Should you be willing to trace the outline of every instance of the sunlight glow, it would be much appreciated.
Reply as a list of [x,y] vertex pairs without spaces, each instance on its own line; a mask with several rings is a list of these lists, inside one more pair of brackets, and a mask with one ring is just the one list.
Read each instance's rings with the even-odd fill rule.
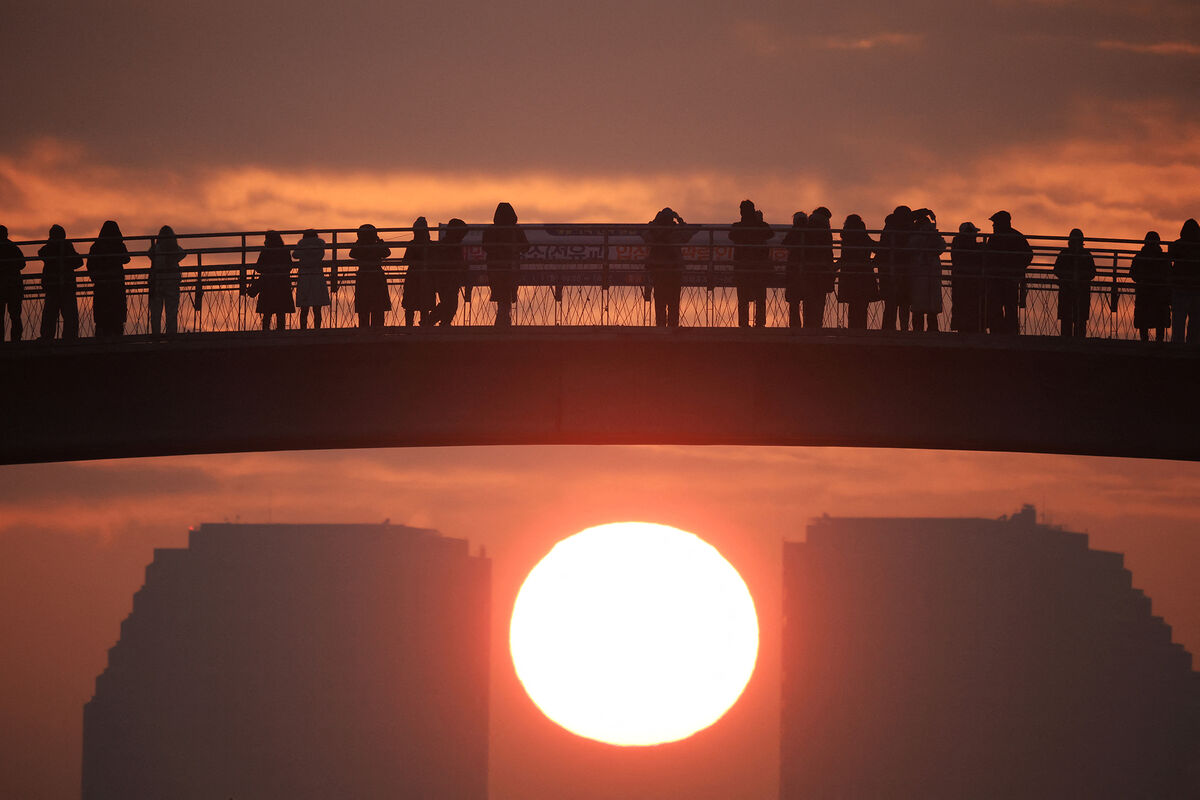
[[616,745],[653,745],[683,739],[713,724],[736,702],[754,670],[758,648],[758,624],[753,600],[742,577],[716,549],[691,533],[663,525],[627,521],[592,527],[559,542],[529,573],[515,601],[510,630],[510,647],[517,674],[533,702],[553,721],[577,735]]

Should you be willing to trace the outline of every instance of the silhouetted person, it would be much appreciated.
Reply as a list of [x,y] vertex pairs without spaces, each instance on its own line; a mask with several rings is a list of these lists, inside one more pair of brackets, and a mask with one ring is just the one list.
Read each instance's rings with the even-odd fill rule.
[[458,309],[460,292],[467,278],[468,266],[463,242],[469,231],[469,226],[461,219],[455,218],[439,228],[439,241],[432,246],[430,263],[433,288],[436,295],[436,303],[429,318],[432,325],[451,326]]
[[786,248],[787,258],[785,270],[785,301],[788,307],[789,327],[801,327],[803,323],[801,311],[801,303],[803,295],[803,280],[806,252],[805,245],[808,222],[807,212],[798,211],[793,214],[792,226],[785,235],[782,244]]
[[913,213],[907,205],[896,206],[892,213],[886,217],[880,240],[877,260],[881,295],[884,301],[881,329],[906,331],[909,327],[910,313],[909,268],[911,257],[908,239],[912,229]]
[[1058,313],[1062,337],[1085,337],[1087,322],[1090,316],[1091,283],[1096,273],[1094,258],[1091,252],[1084,247],[1084,235],[1080,229],[1073,229],[1069,234],[1067,247],[1060,251],[1056,259],[1053,270],[1059,282],[1058,301]]
[[164,319],[167,336],[177,333],[182,274],[180,265],[186,254],[179,244],[176,234],[170,226],[163,225],[148,249],[150,268],[148,276],[149,288],[149,309],[151,333],[155,336],[161,335]]
[[909,295],[913,331],[939,331],[938,317],[943,307],[941,254],[946,250],[946,244],[936,227],[936,216],[928,209],[919,209],[913,215],[913,229],[909,236],[910,261],[909,270]]
[[500,202],[494,214],[493,224],[483,232],[482,241],[492,301],[496,303],[496,326],[506,327],[511,325],[511,305],[517,300],[518,276],[521,256],[530,246],[524,231],[516,227],[519,219],[510,203]]
[[1200,343],[1200,287],[1200,224],[1193,217],[1183,224],[1179,238],[1169,246],[1169,255],[1172,261],[1172,296],[1173,318],[1172,342]]
[[863,330],[867,329],[869,304],[878,299],[878,287],[872,256],[876,248],[876,243],[867,233],[865,223],[858,214],[851,214],[845,219],[842,230],[840,255],[837,264],[837,299],[847,305],[847,328]]
[[834,290],[835,272],[832,235],[830,222],[831,212],[823,206],[817,208],[809,215],[805,238],[805,257],[801,279],[803,328],[822,329],[827,295]]
[[390,255],[391,249],[379,238],[376,228],[368,223],[358,228],[356,241],[349,251],[349,256],[356,264],[354,308],[359,320],[359,328],[384,326],[384,315],[392,306],[382,262]]
[[22,305],[24,295],[22,273],[26,264],[24,254],[18,246],[10,240],[7,227],[0,224],[0,342],[4,342],[5,328],[5,313],[7,312],[11,332],[10,337],[11,341],[19,341],[23,338]]
[[978,238],[979,229],[972,222],[964,222],[959,227],[959,232],[951,242],[951,329],[963,333],[978,333],[984,329],[984,306],[983,273],[984,249]]
[[1143,246],[1131,261],[1130,275],[1135,285],[1134,325],[1138,330],[1142,341],[1150,341],[1150,331],[1154,330],[1154,341],[1159,342],[1165,341],[1165,331],[1171,324],[1170,260],[1162,248],[1159,234],[1153,230],[1146,234]]
[[284,330],[286,315],[293,313],[295,309],[292,292],[291,274],[292,266],[291,254],[277,231],[266,231],[264,242],[264,249],[260,251],[256,264],[258,293],[256,310],[262,317],[262,329],[266,331],[271,329],[271,318],[275,317],[277,330]]
[[104,222],[96,240],[91,245],[87,259],[86,268],[93,285],[93,314],[96,337],[118,337],[123,335],[127,314],[127,304],[124,274],[124,265],[131,260],[117,222],[109,220]]
[[78,335],[78,313],[76,276],[75,271],[83,267],[84,263],[71,242],[66,239],[65,230],[59,225],[53,225],[49,230],[48,239],[37,253],[43,262],[42,281],[45,297],[40,328],[40,339],[54,339],[59,317],[63,321],[62,337],[65,341],[76,339]]
[[1020,296],[1026,270],[1032,261],[1033,252],[1025,236],[1012,227],[1010,214],[1006,211],[998,211],[990,217],[994,233],[987,238],[984,263],[987,323],[991,333],[1010,334],[1019,334],[1018,309],[1021,301]]
[[642,234],[642,239],[649,245],[646,263],[647,274],[651,284],[655,315],[655,325],[661,327],[679,327],[679,311],[684,265],[682,248],[694,235],[696,228],[687,224],[673,209],[666,207],[659,211]]
[[299,309],[299,326],[301,330],[307,329],[307,320],[311,309],[314,330],[322,327],[322,307],[331,305],[329,289],[324,269],[325,242],[314,229],[307,229],[291,252],[297,266],[296,305]]
[[734,244],[734,278],[737,297],[739,327],[750,326],[750,304],[755,305],[754,324],[758,327],[764,326],[766,318],[766,288],[768,272],[771,268],[769,242],[774,233],[750,200],[744,200],[740,205],[740,219],[730,227],[729,238]]
[[412,239],[405,249],[404,260],[406,267],[401,303],[404,313],[406,327],[412,327],[414,323],[424,326],[432,325],[431,313],[436,301],[436,293],[430,271],[429,259],[431,252],[431,238],[426,217],[420,216],[413,222]]

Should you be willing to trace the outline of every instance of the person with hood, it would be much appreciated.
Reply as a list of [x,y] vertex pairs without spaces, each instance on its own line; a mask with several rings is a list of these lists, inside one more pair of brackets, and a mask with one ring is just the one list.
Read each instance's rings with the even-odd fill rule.
[[7,312],[11,331],[10,341],[21,341],[23,337],[22,306],[24,296],[22,273],[26,265],[26,260],[20,248],[10,240],[7,227],[0,224],[0,342],[4,342],[5,330],[5,313]]
[[510,327],[512,305],[517,299],[521,256],[531,247],[524,231],[518,227],[518,218],[512,206],[506,202],[500,202],[495,211],[492,225],[483,232],[482,240],[491,298],[496,304],[495,326]]
[[925,331],[935,332],[939,330],[938,318],[943,308],[941,255],[946,249],[945,241],[936,228],[936,217],[931,210],[922,208],[913,213],[913,228],[909,236],[909,296],[912,319],[912,330],[916,332]]
[[175,335],[178,329],[178,312],[181,290],[182,276],[181,263],[187,254],[180,246],[176,235],[171,226],[164,225],[152,241],[147,254],[151,263],[148,276],[150,328],[153,336],[160,336],[165,322],[166,335]]
[[1200,291],[1200,224],[1192,217],[1183,224],[1179,238],[1169,246],[1168,253],[1172,262],[1171,278],[1173,318],[1172,341],[1180,343],[1200,343]]
[[277,330],[285,330],[285,317],[295,311],[292,290],[291,275],[292,265],[291,254],[278,231],[268,230],[265,235],[263,248],[260,252],[256,263],[258,296],[256,310],[262,317],[262,328],[265,332],[271,329],[271,318],[275,317]]
[[682,246],[688,242],[695,233],[696,227],[685,223],[681,216],[668,206],[660,210],[642,233],[642,238],[649,246],[645,264],[651,288],[655,314],[655,326],[677,328],[679,324],[679,306],[681,294],[684,266]]
[[1085,337],[1087,322],[1090,316],[1091,285],[1096,273],[1095,261],[1091,252],[1084,247],[1084,233],[1077,228],[1070,231],[1067,247],[1060,251],[1056,259],[1053,270],[1059,282],[1058,299],[1058,315],[1062,337]]
[[60,316],[63,324],[62,340],[75,340],[78,335],[78,313],[76,271],[84,266],[84,260],[77,252],[71,242],[66,239],[65,231],[61,225],[53,225],[49,230],[47,241],[37,252],[43,262],[42,281],[45,297],[40,327],[40,339],[54,339]]
[[880,289],[884,302],[881,329],[908,331],[910,319],[909,266],[911,259],[908,238],[912,229],[913,212],[907,205],[899,205],[886,217],[880,240],[877,258]]
[[866,330],[869,304],[878,299],[878,286],[872,259],[877,244],[868,234],[863,220],[858,214],[851,214],[844,221],[840,239],[840,255],[837,262],[837,298],[839,302],[847,305],[847,325],[849,329]]
[[792,226],[785,235],[781,245],[785,246],[787,258],[785,272],[785,301],[788,307],[789,327],[801,327],[803,323],[801,311],[801,302],[803,294],[803,281],[806,253],[805,241],[808,224],[808,214],[803,211],[798,211],[793,214]]
[[299,310],[299,329],[306,330],[308,317],[311,310],[314,330],[322,327],[322,307],[331,305],[331,298],[324,268],[325,241],[319,237],[315,229],[306,229],[292,251],[297,267],[297,276],[295,302]]
[[359,328],[383,327],[385,314],[392,308],[386,277],[382,263],[390,254],[392,249],[379,238],[375,225],[365,224],[358,228],[356,241],[347,254],[356,264],[354,308],[359,320]]
[[1133,257],[1130,268],[1130,276],[1135,285],[1134,326],[1138,329],[1141,341],[1150,341],[1150,330],[1154,329],[1154,342],[1165,342],[1165,331],[1171,324],[1171,308],[1170,261],[1161,245],[1160,235],[1155,231],[1150,231],[1146,234],[1142,249]]
[[958,234],[953,238],[950,249],[951,267],[951,329],[963,333],[977,333],[983,331],[983,248],[978,239],[979,230],[971,221],[960,224]]
[[1026,271],[1033,258],[1033,252],[1026,237],[1012,226],[1009,212],[1001,210],[989,217],[993,224],[993,232],[986,240],[984,262],[987,325],[991,333],[1015,335],[1019,333],[1018,309],[1021,303],[1021,291],[1024,283]]
[[734,245],[733,262],[738,311],[738,323],[740,327],[750,327],[750,304],[755,306],[754,321],[755,327],[764,327],[766,319],[766,291],[768,275],[772,268],[768,243],[775,234],[751,200],[743,200],[740,205],[740,220],[731,226],[729,237]]
[[109,220],[104,222],[97,238],[90,247],[85,267],[93,285],[93,313],[96,337],[118,337],[123,335],[127,314],[127,299],[123,265],[131,260],[117,221]]
[[414,221],[412,227],[412,240],[405,249],[404,260],[406,267],[401,303],[404,313],[406,327],[411,327],[415,323],[425,327],[432,324],[431,312],[436,303],[436,293],[430,271],[431,238],[426,218],[421,216]]
[[447,223],[439,226],[439,241],[431,248],[429,264],[432,288],[436,296],[436,303],[428,319],[432,325],[451,326],[458,309],[460,292],[467,278],[468,268],[463,242],[469,231],[469,227],[462,219],[454,218]]
[[830,222],[832,213],[824,206],[816,208],[809,216],[805,237],[805,258],[801,281],[802,322],[804,328],[819,329],[823,327],[827,295],[834,290],[835,274],[834,248]]

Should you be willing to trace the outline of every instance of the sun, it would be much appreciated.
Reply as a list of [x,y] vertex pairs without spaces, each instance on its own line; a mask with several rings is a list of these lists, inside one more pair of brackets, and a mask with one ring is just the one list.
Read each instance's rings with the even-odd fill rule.
[[654,745],[683,739],[713,724],[735,703],[752,675],[757,658],[759,630],[753,599],[737,570],[713,547],[689,532],[668,526],[641,522],[623,522],[592,527],[560,541],[529,573],[515,600],[510,629],[510,648],[517,674],[533,702],[552,720],[576,735],[616,745]]

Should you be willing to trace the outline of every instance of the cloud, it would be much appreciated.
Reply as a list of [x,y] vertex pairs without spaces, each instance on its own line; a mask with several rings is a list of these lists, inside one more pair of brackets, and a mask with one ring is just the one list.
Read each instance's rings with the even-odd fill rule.
[[1192,57],[1200,56],[1200,45],[1191,42],[1181,41],[1173,41],[1149,43],[1144,43],[1115,40],[1106,40],[1095,43],[1098,48],[1106,50],[1114,50],[1149,55],[1175,57],[1173,56]]

